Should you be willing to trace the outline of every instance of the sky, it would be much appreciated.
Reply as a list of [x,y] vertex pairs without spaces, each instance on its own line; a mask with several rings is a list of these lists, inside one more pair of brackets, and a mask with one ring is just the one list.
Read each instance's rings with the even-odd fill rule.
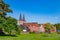
[[11,14],[7,13],[7,16],[10,16],[17,19],[18,21],[19,19],[20,14],[22,14],[23,15],[24,13],[26,21],[28,22],[32,22],[45,23],[49,22],[53,24],[58,23],[60,23],[60,0],[4,0],[5,3],[10,5],[10,9],[14,10],[13,11],[13,13]]

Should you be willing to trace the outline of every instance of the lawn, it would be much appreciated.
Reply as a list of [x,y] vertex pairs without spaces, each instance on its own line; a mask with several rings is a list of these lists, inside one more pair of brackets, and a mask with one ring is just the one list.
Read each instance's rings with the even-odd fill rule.
[[60,34],[20,34],[22,35],[12,36],[0,36],[0,40],[60,40]]

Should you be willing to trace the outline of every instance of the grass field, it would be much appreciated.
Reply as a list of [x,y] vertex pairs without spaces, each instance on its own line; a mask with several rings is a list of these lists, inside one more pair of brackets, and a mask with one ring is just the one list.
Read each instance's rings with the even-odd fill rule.
[[19,35],[14,37],[15,36],[0,36],[0,40],[60,40],[60,34],[23,34]]

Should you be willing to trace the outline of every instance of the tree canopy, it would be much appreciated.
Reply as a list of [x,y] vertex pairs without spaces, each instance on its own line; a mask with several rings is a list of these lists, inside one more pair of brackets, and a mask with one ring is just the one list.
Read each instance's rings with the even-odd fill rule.
[[60,32],[60,23],[56,23],[58,24],[55,24],[58,32],[59,30]]
[[52,29],[53,31],[54,25],[50,23],[49,23],[45,23],[45,31],[49,33],[51,32]]
[[15,34],[19,32],[20,34],[20,30],[18,25],[17,27],[17,20],[15,18],[9,17],[6,16],[8,11],[9,14],[11,12],[12,14],[12,11],[9,7],[9,5],[4,3],[3,0],[0,0],[0,28],[4,33],[9,34]]

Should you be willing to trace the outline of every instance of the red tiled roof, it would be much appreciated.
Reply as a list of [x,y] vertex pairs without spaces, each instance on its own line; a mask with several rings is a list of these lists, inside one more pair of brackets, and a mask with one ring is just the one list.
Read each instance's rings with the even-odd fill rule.
[[24,26],[29,26],[27,27],[32,26],[39,27],[40,25],[41,24],[33,23],[24,23]]

